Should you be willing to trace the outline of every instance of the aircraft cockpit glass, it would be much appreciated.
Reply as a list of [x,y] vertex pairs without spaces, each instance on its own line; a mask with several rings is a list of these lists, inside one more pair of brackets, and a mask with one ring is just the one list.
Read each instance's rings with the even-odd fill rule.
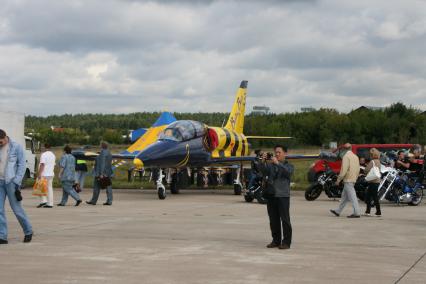
[[195,138],[202,136],[206,133],[206,128],[204,124],[196,121],[186,120],[180,120],[182,121],[177,121],[171,124],[160,134],[159,139],[162,140],[170,140],[179,142]]
[[167,128],[160,134],[159,139],[160,140],[170,140],[180,142],[178,141],[183,141],[182,136],[179,131],[180,130],[175,129]]

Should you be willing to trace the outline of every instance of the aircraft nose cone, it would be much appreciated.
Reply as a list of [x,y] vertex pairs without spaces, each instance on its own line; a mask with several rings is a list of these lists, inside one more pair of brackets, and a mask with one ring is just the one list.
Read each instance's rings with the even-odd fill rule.
[[144,167],[144,164],[142,160],[138,158],[135,158],[133,161],[133,162],[136,167],[136,168],[140,169]]

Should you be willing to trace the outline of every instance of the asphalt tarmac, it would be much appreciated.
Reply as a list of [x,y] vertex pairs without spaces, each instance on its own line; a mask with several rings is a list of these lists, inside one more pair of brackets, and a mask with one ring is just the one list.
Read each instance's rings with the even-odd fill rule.
[[[34,227],[34,238],[30,244],[22,244],[23,234],[7,203],[6,208],[9,226],[9,244],[0,246],[0,283],[219,283],[426,283],[426,204],[415,207],[394,205],[384,201],[382,205],[382,217],[363,217],[359,219],[349,219],[344,216],[352,213],[349,204],[341,217],[335,217],[329,213],[329,209],[337,207],[338,202],[322,196],[314,202],[304,201],[303,192],[294,192],[291,201],[291,210],[293,230],[293,242],[290,250],[269,249],[265,246],[271,241],[266,206],[255,203],[245,203],[242,196],[233,196],[231,190],[184,190],[178,195],[169,194],[166,200],[158,200],[156,192],[151,190],[115,190],[113,206],[103,206],[106,192],[102,192],[97,206],[83,204],[74,208],[74,200],[69,200],[67,207],[37,208],[38,199],[31,196],[31,190],[24,190],[24,207]],[[55,190],[55,204],[61,198],[61,190]],[[83,200],[88,200],[91,192],[86,189],[82,195]]]

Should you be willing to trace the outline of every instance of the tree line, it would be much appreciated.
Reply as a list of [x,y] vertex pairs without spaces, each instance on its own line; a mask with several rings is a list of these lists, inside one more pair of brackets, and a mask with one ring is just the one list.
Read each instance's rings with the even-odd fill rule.
[[[349,113],[342,113],[332,109],[323,108],[315,111],[260,115],[248,114],[245,119],[244,134],[249,135],[280,136],[291,136],[295,138],[285,141],[286,145],[299,147],[308,146],[325,146],[331,141],[335,141],[340,144],[348,141],[352,143],[426,143],[426,113],[411,106],[406,106],[402,103],[396,103],[384,109],[376,109],[362,108],[354,110]],[[54,146],[59,146],[69,143],[83,145],[97,145],[102,139],[114,144],[130,144],[129,138],[123,138],[132,130],[143,127],[148,128],[156,121],[160,114],[159,112],[142,112],[126,114],[75,114],[55,115],[44,117],[26,116],[26,131],[34,133],[35,138],[43,142],[47,142]],[[200,121],[212,126],[221,126],[226,123],[229,113],[173,113],[177,119],[187,119]],[[252,147],[270,147],[277,141],[259,140],[251,141]],[[52,131],[51,126],[64,128],[60,131]]]

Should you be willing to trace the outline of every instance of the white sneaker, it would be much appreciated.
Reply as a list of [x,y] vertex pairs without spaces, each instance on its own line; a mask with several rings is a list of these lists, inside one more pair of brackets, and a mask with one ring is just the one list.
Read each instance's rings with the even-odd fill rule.
[[364,213],[363,216],[371,217],[370,216],[372,215],[369,213]]

